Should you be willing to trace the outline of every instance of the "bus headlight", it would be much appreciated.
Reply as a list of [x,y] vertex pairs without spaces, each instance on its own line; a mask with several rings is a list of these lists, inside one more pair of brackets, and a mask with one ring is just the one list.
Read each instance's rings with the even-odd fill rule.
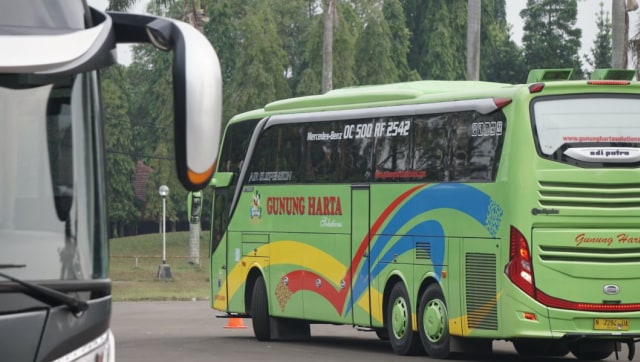
[[53,362],[115,362],[115,347],[113,335],[110,329],[104,334],[64,356],[63,356]]

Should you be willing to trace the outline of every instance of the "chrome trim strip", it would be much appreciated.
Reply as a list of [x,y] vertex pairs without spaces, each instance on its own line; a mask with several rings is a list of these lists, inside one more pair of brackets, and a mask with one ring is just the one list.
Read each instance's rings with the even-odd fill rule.
[[640,148],[602,147],[576,147],[567,149],[564,153],[565,155],[577,160],[587,162],[618,163],[632,163],[640,161]]
[[382,107],[372,107],[343,110],[328,111],[304,113],[296,113],[275,115],[271,117],[264,129],[281,124],[307,122],[315,122],[356,119],[377,117],[404,116],[461,111],[475,110],[482,114],[487,114],[498,109],[492,98],[479,99],[416,104]]

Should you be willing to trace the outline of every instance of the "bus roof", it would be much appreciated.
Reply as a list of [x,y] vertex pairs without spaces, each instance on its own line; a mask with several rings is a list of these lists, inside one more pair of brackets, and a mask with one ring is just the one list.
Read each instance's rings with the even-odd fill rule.
[[[424,103],[455,99],[470,99],[483,97],[506,96],[513,93],[517,88],[510,84],[478,81],[449,81],[427,80],[425,81],[418,81],[377,85],[356,86],[336,89],[320,95],[305,96],[275,101],[266,105],[265,107],[236,115],[231,119],[230,123],[251,119],[262,118],[270,115],[288,113],[300,113],[331,110],[378,107],[403,104]],[[452,93],[457,94],[452,97]]]

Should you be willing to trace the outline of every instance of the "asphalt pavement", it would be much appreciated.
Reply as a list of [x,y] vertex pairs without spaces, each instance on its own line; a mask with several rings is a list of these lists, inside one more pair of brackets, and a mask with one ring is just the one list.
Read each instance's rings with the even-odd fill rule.
[[[112,328],[116,341],[116,361],[121,362],[152,362],[175,361],[204,362],[217,361],[304,362],[370,362],[395,361],[408,362],[433,360],[426,356],[398,356],[394,354],[388,342],[379,340],[373,332],[360,331],[350,326],[322,325],[311,325],[311,339],[302,341],[283,341],[259,342],[254,338],[250,319],[233,320],[216,318],[218,312],[211,309],[208,301],[184,301],[180,302],[117,302],[113,304]],[[533,361],[518,356],[510,342],[493,341],[493,355],[487,357],[463,355],[454,355],[448,361]],[[577,360],[571,354],[563,358],[535,359],[536,362],[546,361],[552,362]],[[619,360],[627,361],[626,345],[619,354]],[[615,353],[605,361],[616,361]],[[640,360],[637,355],[634,360]]]

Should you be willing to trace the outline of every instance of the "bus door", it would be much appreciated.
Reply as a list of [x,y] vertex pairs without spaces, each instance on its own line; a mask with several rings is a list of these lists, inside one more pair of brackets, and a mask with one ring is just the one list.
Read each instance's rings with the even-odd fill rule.
[[227,227],[229,222],[230,194],[228,188],[215,188],[214,192],[212,206],[212,220],[210,246],[209,255],[211,263],[211,292],[213,300],[213,307],[218,310],[224,311],[228,311],[227,267],[228,265],[227,252],[228,248],[227,243]]
[[353,184],[351,192],[351,241],[352,266],[351,269],[351,300],[353,320],[354,325],[371,326],[371,312],[370,275],[370,261],[369,257],[370,245],[369,246],[370,238],[369,232],[370,228],[370,188],[369,184]]

